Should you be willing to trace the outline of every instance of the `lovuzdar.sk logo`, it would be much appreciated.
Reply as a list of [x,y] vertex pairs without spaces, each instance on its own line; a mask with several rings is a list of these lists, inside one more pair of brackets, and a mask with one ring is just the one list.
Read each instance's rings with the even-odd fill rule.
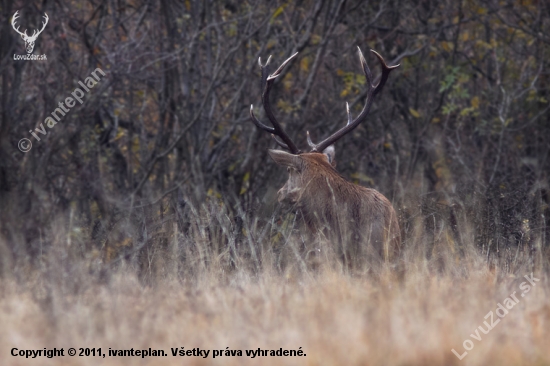
[[16,26],[16,21],[19,17],[19,11],[16,11],[12,18],[11,24],[13,28],[21,37],[25,43],[25,47],[27,54],[21,55],[14,54],[14,60],[45,60],[47,59],[45,54],[41,55],[31,55],[34,49],[35,43],[38,37],[44,30],[47,24],[49,19],[48,15],[44,12],[44,17],[45,21],[42,24],[42,28],[39,30],[34,30],[31,36],[28,35],[26,29],[23,33],[19,30],[20,26]]

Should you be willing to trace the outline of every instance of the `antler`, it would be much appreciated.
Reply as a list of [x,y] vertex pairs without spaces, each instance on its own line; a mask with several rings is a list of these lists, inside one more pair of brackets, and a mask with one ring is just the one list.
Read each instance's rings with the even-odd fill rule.
[[11,23],[14,30],[21,35],[24,39],[29,40],[31,41],[36,39],[42,32],[47,24],[49,20],[49,18],[46,12],[44,17],[46,21],[42,23],[42,28],[40,31],[34,30],[32,35],[30,36],[27,35],[27,31],[26,29],[24,33],[19,31],[19,26],[16,27],[15,23],[17,18],[19,17],[18,12],[19,11],[16,11],[12,19]]
[[373,81],[372,74],[359,47],[358,46],[358,51],[361,64],[364,73],[366,77],[368,88],[365,106],[356,119],[352,120],[352,116],[349,109],[349,105],[346,103],[348,118],[346,126],[336,132],[328,138],[317,144],[312,143],[308,130],[307,135],[307,140],[309,145],[312,149],[311,152],[323,152],[326,148],[334,143],[339,139],[354,129],[365,120],[368,114],[375,96],[381,91],[388,78],[390,72],[400,65],[388,66],[382,56],[375,51],[371,50],[379,60],[382,68],[382,74],[378,85],[373,85]]
[[[253,112],[253,104],[250,108],[250,116],[253,123],[259,128],[272,134],[273,138],[280,146],[289,150],[294,154],[299,154],[301,152],[286,133],[285,133],[280,124],[276,119],[271,108],[269,100],[269,94],[274,81],[281,73],[283,69],[298,53],[297,52],[284,61],[275,72],[268,76],[269,69],[268,67],[271,60],[271,55],[268,59],[265,65],[262,65],[260,57],[258,60],[259,66],[261,67],[262,77],[262,86],[263,90],[262,97],[262,102],[267,116],[273,127],[269,127],[258,121]],[[275,135],[280,137],[282,141],[278,140]]]
[[13,29],[19,34],[24,37],[28,38],[28,36],[26,33],[26,29],[25,32],[23,33],[19,31],[19,27],[18,25],[16,29],[15,23],[17,18],[19,17],[18,12],[17,10],[12,18],[12,20],[11,24]]
[[41,30],[39,31],[34,31],[32,36],[29,38],[33,38],[36,39],[43,31],[49,20],[49,16],[48,18],[47,13],[45,13],[44,19],[45,17],[45,22],[42,22],[43,25]]

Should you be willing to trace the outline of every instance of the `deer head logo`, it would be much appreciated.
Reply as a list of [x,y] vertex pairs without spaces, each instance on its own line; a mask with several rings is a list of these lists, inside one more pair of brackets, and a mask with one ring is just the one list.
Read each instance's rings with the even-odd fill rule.
[[27,35],[27,29],[23,32],[19,31],[19,25],[16,29],[16,20],[19,16],[17,10],[12,19],[11,23],[13,28],[16,32],[20,34],[25,43],[25,47],[28,54],[32,53],[34,48],[35,42],[37,38],[42,32],[47,24],[49,19],[46,13],[44,17],[46,21],[42,23],[42,28],[40,31],[34,30],[32,35],[30,36]]

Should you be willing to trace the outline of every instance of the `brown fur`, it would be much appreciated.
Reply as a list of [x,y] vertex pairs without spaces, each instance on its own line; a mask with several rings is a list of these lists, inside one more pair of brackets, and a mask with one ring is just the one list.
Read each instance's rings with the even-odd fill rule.
[[337,254],[342,257],[346,266],[359,267],[366,261],[369,265],[374,261],[387,262],[395,258],[400,250],[400,232],[396,213],[390,201],[378,191],[360,186],[349,182],[340,175],[329,162],[329,157],[321,153],[305,153],[294,155],[278,150],[271,150],[270,155],[280,165],[287,166],[290,174],[288,182],[278,192],[280,202],[290,203],[300,212],[310,233],[317,238],[321,236],[327,238],[337,249]]

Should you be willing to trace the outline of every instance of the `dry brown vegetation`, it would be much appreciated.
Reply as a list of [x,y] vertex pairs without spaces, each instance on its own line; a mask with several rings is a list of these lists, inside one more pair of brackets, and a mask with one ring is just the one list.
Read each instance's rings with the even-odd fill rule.
[[[41,257],[39,269],[29,270],[22,261],[0,280],[0,350],[0,364],[35,365],[63,364],[116,365],[123,363],[141,365],[222,364],[339,364],[362,365],[543,365],[549,363],[550,309],[548,265],[548,253],[538,252],[534,256],[519,251],[506,267],[499,262],[488,263],[465,234],[463,251],[458,251],[450,233],[443,227],[431,247],[423,226],[413,223],[401,258],[402,272],[386,266],[381,272],[349,275],[334,261],[324,262],[314,270],[295,252],[290,235],[282,249],[270,245],[258,246],[256,267],[252,257],[234,262],[228,249],[217,253],[208,250],[212,243],[201,248],[200,229],[194,238],[172,233],[184,243],[193,241],[199,251],[183,256],[184,244],[174,251],[164,250],[153,255],[150,274],[142,274],[128,262],[123,261],[108,267],[92,256],[85,260],[74,259],[81,243],[67,241],[70,233],[65,225],[58,225],[49,234],[57,236],[52,249]],[[119,358],[69,357],[33,360],[11,357],[9,352],[13,346],[21,349],[101,347],[104,353],[109,349],[164,349],[170,356],[161,358]],[[469,337],[485,321],[484,316],[516,290],[519,303],[487,334],[480,333],[481,342]],[[170,347],[188,348],[243,350],[243,357],[172,357]],[[303,349],[306,357],[246,357],[244,350],[258,349]],[[520,283],[532,272],[540,280],[524,297],[520,297]],[[472,339],[474,347],[461,362],[451,351],[464,352],[463,341]],[[207,216],[212,226],[224,213]],[[184,259],[174,262],[174,256]]]
[[[550,2],[539,0],[305,0],[301,1],[227,0],[67,0],[45,1],[0,0],[0,365],[96,364],[174,365],[201,363],[392,365],[550,365],[550,31]],[[277,119],[296,143],[306,147],[306,130],[319,142],[346,123],[346,101],[354,117],[359,114],[365,98],[365,79],[357,66],[357,46],[361,47],[376,76],[380,72],[368,49],[377,50],[391,65],[400,64],[374,103],[368,119],[335,145],[338,171],[348,180],[379,191],[391,201],[399,217],[404,249],[396,265],[348,274],[320,243],[303,242],[299,216],[283,211],[274,197],[288,176],[269,159],[267,149],[276,145],[249,121],[251,103],[259,120],[268,121],[261,109],[258,57],[275,65],[299,52],[273,85],[272,102]],[[32,360],[10,356],[12,347],[24,349],[99,347],[110,349],[183,347],[187,349],[299,349],[308,356],[277,358],[223,357],[215,358],[115,358],[72,357]],[[531,272],[539,281],[488,334],[470,335],[487,320],[483,317],[512,294]],[[107,75],[53,127],[44,127],[45,118],[97,67]],[[40,29],[46,12],[50,21],[36,41],[34,54],[47,54],[47,61],[15,61],[12,55],[26,53],[23,41],[10,24],[16,10],[21,29]],[[461,362],[450,350],[462,353],[465,339],[475,346]],[[25,153],[17,148],[22,137],[32,140],[32,150]],[[29,131],[40,134],[40,142]]]

